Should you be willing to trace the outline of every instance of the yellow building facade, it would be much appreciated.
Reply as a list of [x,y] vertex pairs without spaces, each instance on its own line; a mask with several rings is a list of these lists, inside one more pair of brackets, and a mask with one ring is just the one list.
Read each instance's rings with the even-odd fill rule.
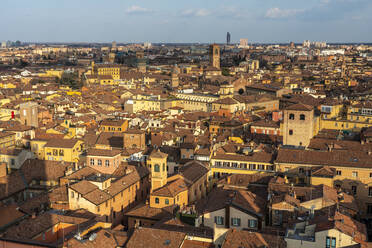
[[47,160],[63,161],[70,162],[77,162],[79,161],[79,157],[82,151],[83,147],[83,142],[79,140],[71,139],[61,139],[57,140],[51,140],[46,143],[44,147],[44,158]]

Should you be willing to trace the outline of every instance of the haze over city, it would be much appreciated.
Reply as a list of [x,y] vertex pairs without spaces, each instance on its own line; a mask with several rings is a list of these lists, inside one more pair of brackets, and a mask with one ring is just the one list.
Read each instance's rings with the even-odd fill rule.
[[112,0],[108,1],[92,0],[68,0],[60,1],[38,0],[31,1],[27,0],[1,0],[1,7],[2,12],[0,19],[2,26],[0,33],[0,40],[20,40],[30,42],[110,42],[114,40],[125,43],[136,42],[179,42],[183,43],[192,42],[224,42],[224,32],[230,31],[232,35],[232,42],[238,42],[240,37],[248,37],[251,42],[278,43],[293,41],[300,42],[306,39],[333,42],[372,42],[372,34],[369,29],[372,22],[372,0],[311,0],[307,1],[289,0],[193,0],[185,1],[161,0],[157,1],[149,0],[132,1],[128,0]]

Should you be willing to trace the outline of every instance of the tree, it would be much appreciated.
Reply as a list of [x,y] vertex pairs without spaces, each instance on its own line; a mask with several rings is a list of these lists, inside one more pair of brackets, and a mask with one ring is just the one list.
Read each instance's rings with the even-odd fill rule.
[[64,72],[59,80],[59,78],[56,78],[56,82],[61,85],[65,85],[70,87],[73,89],[79,89],[84,85],[79,77],[77,72],[70,73],[68,72]]
[[30,82],[31,86],[32,85],[44,84],[46,82],[40,79],[32,79]]
[[20,67],[23,68],[29,65],[30,64],[26,61],[22,60],[20,62]]
[[225,76],[230,76],[230,72],[228,68],[222,68],[222,75]]

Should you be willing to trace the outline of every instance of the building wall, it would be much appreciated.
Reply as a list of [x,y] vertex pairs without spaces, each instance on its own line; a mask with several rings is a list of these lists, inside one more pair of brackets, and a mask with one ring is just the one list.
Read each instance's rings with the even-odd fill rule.
[[25,102],[27,103],[20,104],[20,117],[21,123],[27,126],[38,127],[38,107],[37,103],[33,102]]
[[211,108],[211,104],[206,102],[197,101],[187,100],[181,100],[177,102],[177,106],[183,108],[183,110],[188,111],[197,111],[210,112]]
[[260,134],[273,135],[280,136],[280,128],[269,127],[251,126],[251,133],[256,133]]
[[347,120],[335,119],[322,119],[320,125],[322,130],[323,129],[342,130],[359,130],[365,127],[371,127],[372,125],[372,118],[370,122],[371,123]]
[[332,187],[334,186],[333,179],[333,178],[317,177],[312,176],[310,180],[310,184],[313,185],[319,185],[323,184],[327,186]]
[[143,133],[139,134],[125,133],[124,134],[123,138],[124,148],[134,148],[145,149],[146,144],[145,143],[145,134]]
[[[258,230],[258,226],[255,228],[253,228],[253,229],[249,227],[248,222],[250,220],[256,220],[258,225],[260,225],[259,224],[258,221],[259,221],[256,217],[249,215],[235,208],[230,206],[230,228],[233,228],[241,230],[241,229],[245,229]],[[231,223],[231,219],[233,218],[240,218],[241,222],[241,225],[238,227],[232,226]]]
[[125,120],[122,125],[118,126],[103,125],[100,127],[100,131],[105,132],[125,132],[127,130],[128,126],[128,120]]
[[128,229],[130,230],[134,230],[134,229],[137,225],[143,227],[150,227],[154,225],[154,224],[158,222],[158,220],[145,219],[145,218],[140,219],[136,217],[133,217],[129,216],[128,219]]
[[3,154],[0,155],[0,159],[1,161],[6,163],[8,168],[15,170],[19,169],[26,159],[33,158],[33,154],[30,152],[26,150],[22,150],[22,152],[16,156],[9,155]]
[[75,191],[70,188],[68,188],[68,194],[69,208],[72,210],[78,209],[82,208],[87,210],[93,213],[98,214],[102,214],[106,212],[104,208],[100,209],[102,211],[98,212],[97,206],[91,202],[83,198],[82,195]]
[[[335,169],[342,175],[336,175],[330,182],[330,179],[316,178],[317,177],[308,178],[306,181],[315,183],[313,185],[322,184],[326,184],[332,187],[338,185],[347,192],[352,193],[352,187],[355,186],[356,188],[356,193],[354,196],[358,203],[360,210],[362,214],[367,214],[367,206],[372,204],[372,197],[369,197],[369,187],[372,187],[372,170],[368,168],[363,168],[357,167],[357,163],[355,167],[335,166],[329,166]],[[305,174],[300,172],[300,168],[306,171],[315,166],[319,166],[321,165],[303,164],[277,163],[275,163],[277,173],[278,172],[285,172],[297,177],[307,178]],[[352,175],[357,173],[356,178]],[[372,213],[368,215],[372,217]]]
[[[275,170],[274,165],[270,163],[250,161],[229,160],[225,159],[216,159],[212,157],[211,160],[211,172],[214,173],[240,174],[250,174],[261,173],[274,172]],[[233,163],[237,163],[237,167],[233,167]],[[261,169],[263,166],[264,170]],[[256,169],[251,169],[254,167]]]
[[325,247],[326,243],[326,238],[327,236],[336,238],[336,247],[341,247],[353,245],[357,243],[352,240],[352,237],[342,233],[335,229],[315,233],[315,242],[304,241],[285,238],[285,240],[287,243],[287,247],[290,248],[296,248],[300,247],[309,248],[314,248]]
[[14,148],[15,146],[15,142],[16,138],[15,133],[9,133],[7,134],[2,137],[0,137],[0,148]]
[[183,159],[193,159],[194,157],[194,150],[192,149],[181,148],[180,151],[182,160]]
[[[283,136],[283,145],[299,146],[303,146],[307,147],[309,144],[311,139],[314,135],[315,124],[314,121],[314,111],[304,111],[284,110]],[[300,120],[300,115],[305,115],[305,120]],[[290,120],[290,115],[294,115],[294,120]]]
[[[102,173],[107,174],[112,174],[118,167],[121,162],[121,157],[119,153],[117,156],[112,157],[98,156],[94,156],[88,155],[86,158],[86,162],[87,166],[91,167],[97,170]],[[101,165],[98,164],[99,159],[101,161]],[[107,160],[109,164],[107,167],[106,162]]]
[[73,224],[65,223],[58,223],[56,225],[35,237],[34,239],[40,241],[44,242],[51,243],[57,242],[57,240],[63,238],[63,235],[66,235],[71,232],[77,229],[77,226]]
[[81,152],[81,147],[79,146],[83,143],[80,141],[78,141],[73,148],[62,148],[48,147],[44,147],[44,156],[46,160],[62,161],[71,162],[78,162],[79,160],[79,156]]
[[[125,211],[131,208],[140,202],[147,198],[149,191],[150,186],[149,183],[149,178],[145,177],[131,185],[127,187],[113,196],[105,202],[101,203],[100,205],[96,205],[85,199],[81,196],[80,194],[78,198],[78,193],[70,188],[68,189],[69,209],[73,210],[82,208],[87,210],[97,215],[106,216],[106,221],[114,224],[115,225],[120,224],[125,213]],[[74,197],[72,197],[72,192],[74,192]]]
[[[187,205],[188,203],[188,190],[187,190],[180,192],[180,193],[173,197],[168,197],[158,196],[154,194],[151,194],[150,197],[150,207],[157,208],[162,208],[170,206],[174,204],[180,206],[182,209],[182,207]],[[156,203],[156,199],[160,200],[159,201],[159,203]],[[166,200],[170,201],[169,202],[169,204],[166,204]]]
[[98,76],[99,75],[108,75],[112,76],[113,79],[120,79],[120,67],[105,67],[100,65],[97,69]]
[[208,189],[208,174],[206,174],[203,176],[190,186],[188,190],[188,204],[192,203],[205,197]]
[[[219,228],[225,229],[226,227],[226,217],[225,208],[212,212],[205,213],[203,216],[202,214],[202,216],[204,220],[204,225],[213,229],[221,229]],[[224,223],[221,225],[217,225],[215,222],[215,217],[217,217],[218,216],[223,217],[224,219]],[[199,220],[199,223],[202,223],[202,220]],[[229,221],[228,219],[227,221]]]
[[31,147],[31,151],[33,152],[37,159],[44,160],[45,156],[44,147],[47,142],[48,141],[40,140],[31,140],[30,143]]
[[257,102],[251,103],[247,103],[245,109],[249,111],[250,111],[254,108],[261,108],[266,111],[272,111],[279,110],[279,100],[272,100],[270,101]]

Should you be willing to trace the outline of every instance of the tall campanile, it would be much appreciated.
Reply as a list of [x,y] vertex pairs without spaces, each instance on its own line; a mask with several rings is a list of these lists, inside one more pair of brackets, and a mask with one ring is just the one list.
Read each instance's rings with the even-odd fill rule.
[[213,45],[210,45],[209,50],[210,62],[211,66],[215,67],[219,69],[220,69],[220,49],[219,45],[215,44],[211,44]]

